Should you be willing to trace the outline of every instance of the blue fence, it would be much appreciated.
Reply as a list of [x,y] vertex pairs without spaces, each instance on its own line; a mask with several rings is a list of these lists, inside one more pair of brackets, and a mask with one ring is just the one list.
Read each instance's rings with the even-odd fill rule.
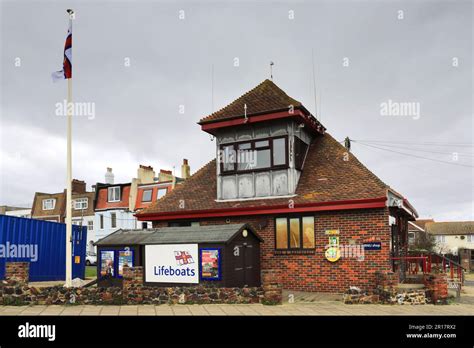
[[[30,262],[30,281],[40,281],[61,280],[65,280],[65,249],[66,225],[62,223],[0,215],[0,279],[4,279],[5,271],[5,262],[12,261],[26,261]],[[82,227],[73,225],[72,238],[72,277],[84,279],[85,273],[85,261],[87,242],[87,227]]]

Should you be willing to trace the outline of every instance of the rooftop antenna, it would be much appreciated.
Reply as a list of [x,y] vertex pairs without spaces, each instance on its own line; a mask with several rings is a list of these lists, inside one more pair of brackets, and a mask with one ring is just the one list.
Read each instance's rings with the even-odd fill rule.
[[319,115],[318,110],[317,97],[316,80],[315,73],[314,54],[314,49],[312,49],[312,66],[313,82],[313,86],[314,98],[316,118],[317,120]]
[[274,63],[273,61],[270,61],[270,71],[271,77],[270,75],[272,82],[273,80],[273,74],[272,70]]

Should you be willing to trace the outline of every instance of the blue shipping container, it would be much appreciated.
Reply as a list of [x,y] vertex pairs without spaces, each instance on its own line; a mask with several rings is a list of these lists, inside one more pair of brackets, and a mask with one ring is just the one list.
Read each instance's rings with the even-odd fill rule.
[[[4,279],[5,271],[5,262],[12,261],[30,261],[30,266],[29,277],[30,281],[40,281],[65,280],[65,249],[66,226],[64,223],[60,223],[2,215],[0,215],[0,279]],[[85,273],[85,264],[87,232],[87,227],[82,227],[73,225],[72,236],[72,277],[84,279]]]

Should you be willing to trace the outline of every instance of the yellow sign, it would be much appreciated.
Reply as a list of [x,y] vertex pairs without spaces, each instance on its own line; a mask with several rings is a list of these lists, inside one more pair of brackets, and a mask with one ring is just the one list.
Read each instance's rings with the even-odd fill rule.
[[328,248],[325,253],[326,259],[331,262],[335,262],[339,259],[341,255],[340,251],[339,246],[334,246]]
[[339,230],[335,229],[333,230],[325,230],[325,234],[328,235],[337,235],[339,234]]
[[80,256],[75,256],[75,262],[76,264],[80,264]]

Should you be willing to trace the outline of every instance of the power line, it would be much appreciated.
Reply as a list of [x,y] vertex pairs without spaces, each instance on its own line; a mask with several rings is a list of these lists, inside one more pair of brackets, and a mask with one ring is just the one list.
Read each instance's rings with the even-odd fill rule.
[[[390,145],[380,144],[376,144],[379,146],[387,147],[392,148],[402,149],[414,151],[430,153],[443,154],[453,155],[455,153],[458,155],[468,156],[473,157],[474,153],[454,152],[448,152],[436,151],[421,149],[407,147]],[[371,145],[364,142],[358,141],[358,143],[367,145]]]
[[440,142],[410,142],[396,141],[374,140],[356,140],[352,139],[350,140],[370,143],[384,143],[395,144],[410,145],[431,146],[450,146],[469,147],[473,147],[474,145],[473,143],[452,143],[444,142],[446,143]]
[[458,163],[449,162],[441,160],[430,158],[412,154],[397,151],[379,147],[377,146],[361,143],[357,141],[353,140],[351,140],[358,144],[378,149],[408,156],[422,159],[429,160],[441,163],[465,167],[474,168],[474,166]]

